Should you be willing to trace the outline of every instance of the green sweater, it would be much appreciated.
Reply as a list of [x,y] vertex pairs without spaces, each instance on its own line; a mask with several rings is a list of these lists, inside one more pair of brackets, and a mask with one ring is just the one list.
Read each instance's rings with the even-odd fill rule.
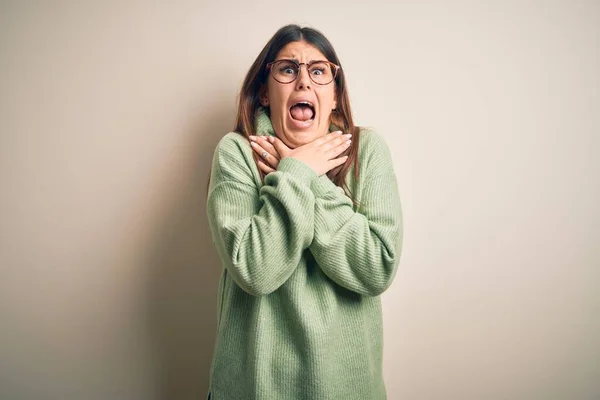
[[[383,338],[380,294],[390,286],[396,273],[402,246],[402,215],[396,179],[389,150],[383,138],[373,131],[362,129],[359,142],[359,180],[355,182],[353,169],[346,175],[349,187],[361,204],[357,207],[325,174],[318,176],[309,166],[297,159],[287,158],[281,160],[276,171],[266,175],[263,185],[248,139],[232,131],[220,140],[214,153],[207,205],[207,212],[213,239],[223,264],[218,290],[217,334],[210,376],[210,390],[213,400],[376,400],[387,399],[382,373]],[[274,135],[269,117],[263,111],[256,117],[257,135]]]

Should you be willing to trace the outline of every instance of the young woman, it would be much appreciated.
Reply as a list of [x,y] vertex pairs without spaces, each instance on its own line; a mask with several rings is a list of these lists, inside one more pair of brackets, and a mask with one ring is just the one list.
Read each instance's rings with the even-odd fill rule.
[[289,24],[276,32],[253,63],[242,86],[235,130],[221,139],[214,153],[208,194],[207,209],[213,239],[223,264],[219,286],[217,335],[210,379],[209,397],[214,400],[387,399],[382,373],[383,338],[380,294],[390,286],[396,273],[402,246],[402,212],[391,156],[385,141],[376,132],[354,126],[343,70],[331,43],[317,30]]

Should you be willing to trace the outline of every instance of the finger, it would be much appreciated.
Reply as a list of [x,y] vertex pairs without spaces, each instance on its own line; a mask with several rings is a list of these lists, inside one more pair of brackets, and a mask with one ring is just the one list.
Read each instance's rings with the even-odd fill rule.
[[331,142],[333,147],[326,151],[326,155],[330,158],[336,157],[342,153],[350,147],[352,140],[348,138],[352,135],[347,134],[342,136]]
[[343,156],[329,161],[328,162],[331,167],[330,170],[345,163],[347,161],[348,157],[349,156]]
[[325,151],[332,147],[330,144],[330,142],[338,138],[342,135],[343,131],[335,131],[323,136],[322,136],[315,140],[311,143],[309,144],[313,145],[323,151]]
[[329,158],[333,158],[341,153],[336,151],[338,145],[346,142],[348,137],[352,135],[348,134],[343,136],[339,130],[338,132],[326,135],[325,140],[321,145],[316,148],[325,154]]
[[266,174],[268,174],[275,171],[276,170],[266,164],[260,159],[258,159],[257,162],[259,169],[265,173]]
[[276,148],[268,141],[266,137],[264,137],[258,136],[256,142],[264,149],[270,154],[274,157],[278,159],[281,159],[280,155]]
[[278,164],[279,161],[272,155],[257,143],[253,141],[251,141],[251,145],[253,149],[257,154],[271,166],[276,168]]
[[286,157],[291,151],[291,149],[284,143],[278,138],[274,136],[269,136],[267,139],[273,146],[278,153],[280,157],[280,159]]
[[344,131],[338,130],[325,135],[325,139],[329,141],[334,140],[335,140],[341,137]]

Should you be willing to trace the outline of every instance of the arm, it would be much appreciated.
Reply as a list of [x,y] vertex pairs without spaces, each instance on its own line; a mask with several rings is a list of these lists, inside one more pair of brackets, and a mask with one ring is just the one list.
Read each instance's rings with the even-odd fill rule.
[[360,139],[367,143],[365,150],[368,155],[361,158],[360,177],[363,189],[358,211],[354,211],[352,201],[344,194],[343,189],[337,186],[324,174],[312,183],[312,189],[316,198],[315,202],[314,239],[310,246],[310,250],[323,272],[339,285],[363,295],[375,296],[384,292],[391,284],[396,273],[402,246],[402,214],[396,179],[389,150],[383,138],[371,132]]
[[290,158],[280,161],[277,171],[266,176],[264,185],[258,188],[250,166],[254,167],[250,145],[241,137],[226,136],[217,146],[213,160],[207,207],[208,219],[214,242],[225,267],[232,278],[243,290],[252,295],[267,295],[284,284],[298,266],[303,252],[313,240],[314,228],[313,218],[314,210],[314,196],[309,187],[318,175],[298,160]]

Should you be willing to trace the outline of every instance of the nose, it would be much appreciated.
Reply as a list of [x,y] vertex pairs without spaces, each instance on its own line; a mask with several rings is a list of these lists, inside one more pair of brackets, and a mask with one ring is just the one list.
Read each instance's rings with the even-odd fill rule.
[[305,64],[301,64],[299,68],[298,75],[296,82],[296,89],[299,90],[303,90],[310,89],[311,85],[311,81],[309,75],[308,66]]

